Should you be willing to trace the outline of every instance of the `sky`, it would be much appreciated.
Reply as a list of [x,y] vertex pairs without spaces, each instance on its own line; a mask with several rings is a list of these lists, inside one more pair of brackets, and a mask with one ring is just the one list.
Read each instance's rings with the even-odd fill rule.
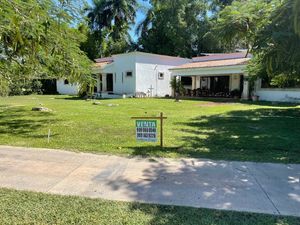
[[[137,41],[138,37],[135,32],[135,30],[137,26],[145,17],[145,13],[147,9],[148,8],[150,7],[149,0],[138,0],[138,3],[143,7],[141,7],[142,9],[137,11],[136,13],[136,17],[135,24],[131,26],[129,33],[134,41]],[[94,0],[87,0],[88,4],[92,5],[92,1]]]

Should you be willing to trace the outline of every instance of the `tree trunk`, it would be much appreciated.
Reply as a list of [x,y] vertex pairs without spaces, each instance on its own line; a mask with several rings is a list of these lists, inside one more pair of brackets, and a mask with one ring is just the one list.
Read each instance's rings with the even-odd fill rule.
[[179,94],[176,90],[175,95],[175,102],[179,102]]

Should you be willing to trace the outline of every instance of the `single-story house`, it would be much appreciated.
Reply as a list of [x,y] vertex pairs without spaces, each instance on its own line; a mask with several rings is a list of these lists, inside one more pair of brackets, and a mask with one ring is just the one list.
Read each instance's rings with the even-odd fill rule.
[[[191,59],[162,55],[139,52],[131,52],[127,53],[113,55],[112,57],[96,59],[93,72],[97,79],[97,87],[95,92],[100,94],[103,97],[118,97],[122,95],[133,96],[138,95],[152,97],[158,96],[162,97],[171,94],[172,92],[170,85],[171,76],[171,72],[169,69],[192,61]],[[66,80],[61,79],[57,81],[58,92],[62,94],[78,94],[78,85],[71,84]]]
[[[232,97],[239,96],[243,99],[250,99],[250,90],[246,68],[247,64],[251,59],[251,55],[246,56],[246,51],[241,52],[218,54],[204,54],[204,56],[196,57],[191,59],[162,55],[139,52],[132,52],[114,55],[112,57],[96,59],[93,71],[97,79],[97,86],[95,90],[102,97],[119,97],[123,95],[142,97],[146,96],[151,97],[161,97],[172,94],[170,83],[171,77],[176,77],[181,80],[184,85],[186,96],[195,97]],[[254,90],[252,94],[259,96],[259,100],[276,101],[300,102],[300,89],[290,89],[264,88],[260,79],[255,84]],[[61,79],[57,81],[57,89],[60,94],[77,94],[79,89],[78,85],[70,83],[66,80]]]
[[97,92],[111,93],[117,95],[126,95],[133,96],[137,94],[146,95],[150,97],[170,95],[172,90],[170,86],[171,72],[169,69],[189,62],[192,60],[184,58],[138,52],[132,52],[128,53],[114,55],[110,58],[95,59],[96,63],[93,73],[97,75]]

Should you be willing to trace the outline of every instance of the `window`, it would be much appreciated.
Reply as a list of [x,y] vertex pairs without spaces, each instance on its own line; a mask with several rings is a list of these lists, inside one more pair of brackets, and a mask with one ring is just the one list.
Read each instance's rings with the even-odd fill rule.
[[64,85],[68,85],[69,83],[69,82],[66,78],[64,81]]
[[159,72],[158,75],[158,79],[159,79],[163,80],[164,78],[164,73],[163,72]]
[[132,77],[133,75],[132,71],[128,71],[127,73],[126,71],[126,76],[128,77]]

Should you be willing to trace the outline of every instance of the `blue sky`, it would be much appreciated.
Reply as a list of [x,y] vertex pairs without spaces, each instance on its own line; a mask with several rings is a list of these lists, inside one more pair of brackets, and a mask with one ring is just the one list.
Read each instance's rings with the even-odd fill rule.
[[[136,41],[138,37],[137,36],[135,33],[135,29],[138,23],[139,24],[145,17],[145,12],[150,5],[148,0],[144,1],[146,0],[138,0],[138,3],[142,6],[140,11],[139,9],[137,12],[137,14],[135,24],[131,26],[131,30],[129,32],[133,40]],[[87,0],[87,1],[91,6],[93,0]]]

